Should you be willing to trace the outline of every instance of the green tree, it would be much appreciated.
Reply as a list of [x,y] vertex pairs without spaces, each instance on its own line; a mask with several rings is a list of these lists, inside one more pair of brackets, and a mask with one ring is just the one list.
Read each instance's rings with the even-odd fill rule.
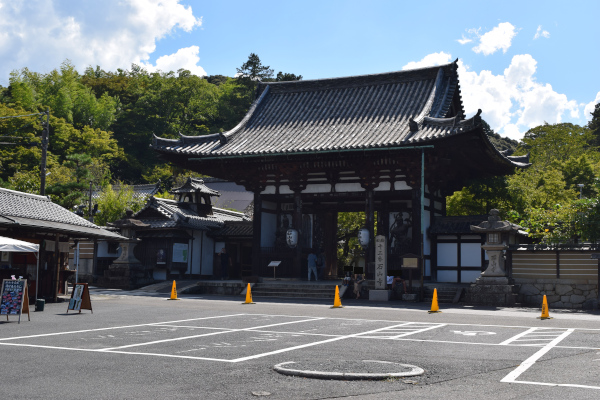
[[589,122],[587,126],[593,136],[593,144],[598,147],[600,147],[600,103],[596,103],[594,110],[591,113],[592,118]]
[[261,61],[258,55],[252,52],[249,56],[247,61],[243,63],[240,68],[236,68],[238,74],[237,78],[246,84],[250,84],[248,83],[272,78],[274,71],[268,66],[264,66]]
[[68,209],[72,209],[76,206],[82,204],[89,189],[89,183],[91,179],[91,175],[89,167],[92,163],[92,158],[86,154],[75,154],[67,156],[66,160],[63,165],[71,171],[71,178],[68,182],[52,184],[47,187],[47,192],[51,197],[54,202]]
[[338,246],[337,250],[338,260],[338,266],[342,267],[346,265],[351,265],[357,256],[361,254],[362,249],[358,241],[357,235],[359,230],[365,226],[366,216],[364,212],[338,212],[337,233],[337,240]]
[[142,209],[146,202],[147,198],[137,198],[134,194],[133,187],[119,183],[119,191],[114,191],[112,185],[108,185],[102,189],[96,201],[98,206],[98,212],[95,217],[95,223],[102,226],[125,217],[127,209],[131,209],[134,213]]

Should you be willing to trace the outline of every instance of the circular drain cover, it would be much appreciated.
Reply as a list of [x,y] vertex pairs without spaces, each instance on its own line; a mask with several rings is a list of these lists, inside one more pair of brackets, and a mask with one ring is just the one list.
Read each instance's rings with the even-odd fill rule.
[[330,360],[323,362],[306,361],[304,362],[286,362],[275,365],[274,370],[279,373],[286,375],[305,377],[309,378],[324,379],[357,380],[398,378],[422,375],[425,371],[421,368],[413,365],[385,361],[367,360],[358,361],[344,360]]

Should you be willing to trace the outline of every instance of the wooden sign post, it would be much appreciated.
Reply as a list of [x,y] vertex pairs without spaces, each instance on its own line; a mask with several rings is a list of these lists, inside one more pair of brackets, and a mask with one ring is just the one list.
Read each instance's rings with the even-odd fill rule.
[[4,279],[2,282],[2,289],[0,295],[0,315],[6,315],[8,320],[8,315],[18,315],[18,323],[20,323],[21,316],[23,312],[26,312],[28,316],[28,320],[30,321],[29,307],[29,298],[27,280],[14,280]]
[[80,314],[82,309],[89,309],[93,313],[89,291],[88,284],[86,283],[76,283],[74,286],[69,303],[67,311],[72,310],[79,311]]

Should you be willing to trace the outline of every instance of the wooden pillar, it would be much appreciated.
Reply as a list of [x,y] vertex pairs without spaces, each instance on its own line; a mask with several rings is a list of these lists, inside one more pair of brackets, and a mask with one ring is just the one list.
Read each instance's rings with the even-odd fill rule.
[[261,261],[261,246],[262,210],[262,198],[259,190],[254,191],[253,227],[252,254],[252,275],[256,276],[260,275],[261,267],[260,263]]
[[55,264],[56,272],[54,276],[55,278],[55,284],[53,285],[54,289],[53,298],[53,302],[56,303],[57,301],[59,289],[59,284],[60,280],[59,276],[60,272],[60,257],[59,242],[60,238],[59,234],[56,234],[55,239]]
[[367,272],[372,273],[370,266],[370,263],[374,263],[375,259],[375,248],[374,244],[375,242],[374,231],[375,216],[373,194],[373,190],[371,186],[366,189],[366,203],[365,207],[366,219],[366,227],[369,232],[369,244],[366,252]]
[[294,250],[294,255],[293,270],[292,277],[300,277],[302,270],[302,251],[303,235],[310,233],[308,232],[302,232],[302,204],[301,193],[299,189],[294,192],[294,210],[292,227],[298,231],[298,244]]

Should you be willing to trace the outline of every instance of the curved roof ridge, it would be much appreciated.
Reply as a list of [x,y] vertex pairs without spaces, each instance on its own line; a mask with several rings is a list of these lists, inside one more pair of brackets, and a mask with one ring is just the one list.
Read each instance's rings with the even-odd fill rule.
[[0,188],[0,190],[24,197],[29,197],[38,200],[46,201],[51,202],[50,198],[47,196],[40,195],[23,192],[13,190],[4,188]]
[[368,78],[379,78],[394,77],[396,82],[398,74],[399,76],[405,75],[408,79],[414,76],[419,76],[419,74],[452,68],[457,64],[458,59],[450,63],[426,67],[402,70],[370,74],[355,75],[339,77],[322,78],[306,80],[296,81],[264,82],[259,82],[259,91],[264,90],[263,87],[271,86],[272,89],[279,89],[280,86],[298,87],[311,85],[317,83],[322,86],[324,84],[328,82],[337,82],[345,80],[353,81],[358,80],[362,81]]
[[224,144],[244,127],[254,114],[258,107],[262,102],[268,93],[269,91],[269,86],[268,84],[260,95],[252,104],[244,117],[235,127],[228,131],[223,133],[222,135],[225,139],[225,143],[221,142]]

